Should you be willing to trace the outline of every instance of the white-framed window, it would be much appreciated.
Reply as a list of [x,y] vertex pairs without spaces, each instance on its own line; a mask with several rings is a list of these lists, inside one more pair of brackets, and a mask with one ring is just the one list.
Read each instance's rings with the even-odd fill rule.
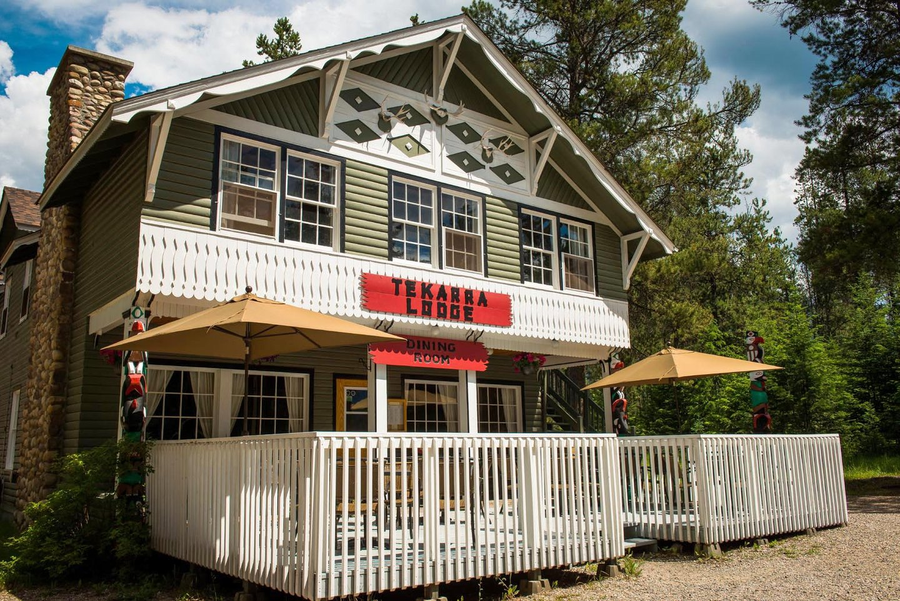
[[392,221],[391,258],[430,265],[434,265],[435,222],[434,201],[436,191],[434,187],[411,183],[394,179],[392,187],[391,215]]
[[407,405],[407,432],[459,432],[459,422],[458,383],[450,382],[411,379],[404,382],[404,395]]
[[560,249],[562,256],[562,277],[564,289],[577,290],[588,292],[595,292],[594,267],[591,230],[589,226],[561,219],[559,227]]
[[481,213],[481,201],[476,198],[461,195],[451,192],[441,191],[441,219],[443,235],[444,266],[448,268],[483,273],[483,251]]
[[222,228],[254,234],[275,237],[277,230],[278,206],[278,182],[279,148],[261,143],[223,135],[221,142],[220,169],[221,194],[220,209],[220,224]]
[[340,163],[288,151],[285,198],[285,206],[284,239],[311,245],[333,248],[338,238],[335,234],[337,223],[337,214],[340,171]]
[[513,433],[522,431],[521,422],[521,389],[517,386],[490,384],[478,384],[478,402],[479,432],[488,433]]
[[521,213],[521,231],[523,264],[522,269],[524,281],[550,287],[555,286],[555,274],[557,270],[557,264],[555,218],[551,216],[524,210]]
[[216,390],[216,370],[205,369],[158,366],[151,365],[148,369],[146,390],[145,407],[148,417],[145,429],[147,439],[160,440],[181,440],[210,438],[214,437],[213,418]]
[[17,440],[19,403],[20,391],[16,389],[12,394],[10,405],[8,434],[6,447],[5,470],[13,470],[15,465],[16,442]]
[[33,260],[31,259],[25,262],[25,272],[23,281],[22,296],[20,314],[20,322],[25,320],[28,317],[30,305],[30,287],[33,275]]
[[7,271],[5,275],[3,290],[2,310],[0,308],[0,338],[3,338],[7,334],[9,322],[9,299],[12,289],[12,279]]
[[[276,434],[307,431],[309,377],[305,374],[296,374],[250,371],[247,391],[247,427],[250,435]],[[243,429],[243,416],[241,408],[243,400],[245,377],[243,372],[231,372],[232,383],[232,436],[242,435]]]

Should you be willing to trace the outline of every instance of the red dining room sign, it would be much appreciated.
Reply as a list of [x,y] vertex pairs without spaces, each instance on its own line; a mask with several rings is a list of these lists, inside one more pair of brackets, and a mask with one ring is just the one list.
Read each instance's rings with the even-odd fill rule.
[[369,351],[373,362],[377,364],[410,367],[421,367],[456,370],[485,371],[489,362],[486,348],[481,343],[455,340],[427,338],[412,336],[404,336],[406,341],[370,344]]
[[506,327],[512,326],[511,297],[507,294],[487,292],[466,287],[432,283],[423,281],[365,273],[361,277],[363,307],[369,311],[398,314],[432,319]]

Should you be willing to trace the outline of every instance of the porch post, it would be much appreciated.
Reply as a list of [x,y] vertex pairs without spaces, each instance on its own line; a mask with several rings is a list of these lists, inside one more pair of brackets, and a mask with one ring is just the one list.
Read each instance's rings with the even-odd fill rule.
[[372,363],[371,368],[368,372],[368,428],[370,432],[383,433],[388,432],[388,398],[387,365]]
[[611,389],[607,387],[602,389],[603,394],[604,412],[604,418],[605,432],[610,433],[614,432],[613,428],[613,424]]
[[459,431],[465,433],[478,433],[478,396],[476,372],[473,370],[461,370],[458,372],[459,378],[458,393],[459,415]]

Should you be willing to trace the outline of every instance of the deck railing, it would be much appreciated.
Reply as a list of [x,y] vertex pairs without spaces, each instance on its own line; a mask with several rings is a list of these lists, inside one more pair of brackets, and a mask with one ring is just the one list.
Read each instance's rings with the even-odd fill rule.
[[304,434],[157,443],[151,455],[155,472],[147,479],[153,546],[158,551],[236,577],[310,599],[354,595],[608,559],[623,555],[621,496],[617,440],[609,435],[370,435]]
[[691,435],[666,437],[640,437],[619,439],[625,523],[636,527],[641,536],[658,539],[709,544],[767,536],[846,523],[848,519],[839,439],[838,435],[782,435],[760,436],[728,435]]

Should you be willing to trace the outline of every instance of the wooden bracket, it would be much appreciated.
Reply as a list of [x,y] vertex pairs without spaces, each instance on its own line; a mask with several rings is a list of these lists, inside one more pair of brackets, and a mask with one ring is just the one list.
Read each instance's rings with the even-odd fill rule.
[[[630,287],[630,280],[650,237],[650,233],[646,231],[641,231],[621,237],[621,253],[623,280],[623,289],[627,291]],[[633,240],[639,240],[637,247],[633,255],[629,258],[628,249],[628,243]]]
[[555,128],[551,128],[539,134],[533,136],[529,142],[531,146],[532,154],[538,150],[538,143],[544,140],[546,140],[541,150],[541,154],[534,168],[532,175],[532,194],[536,196],[540,177],[550,157],[551,151],[558,135],[558,130]]
[[[438,44],[438,58],[435,87],[436,93],[434,102],[439,105],[443,102],[443,98],[446,84],[455,61],[465,32],[463,31],[457,33],[452,37]],[[449,56],[444,62],[443,57],[444,48],[452,42],[452,47],[449,52]]]
[[153,117],[151,123],[149,141],[148,159],[144,203],[150,203],[154,200],[156,185],[169,131],[174,113],[174,107]]
[[349,66],[349,57],[323,71],[321,86],[320,108],[319,138],[329,138],[335,110]]

